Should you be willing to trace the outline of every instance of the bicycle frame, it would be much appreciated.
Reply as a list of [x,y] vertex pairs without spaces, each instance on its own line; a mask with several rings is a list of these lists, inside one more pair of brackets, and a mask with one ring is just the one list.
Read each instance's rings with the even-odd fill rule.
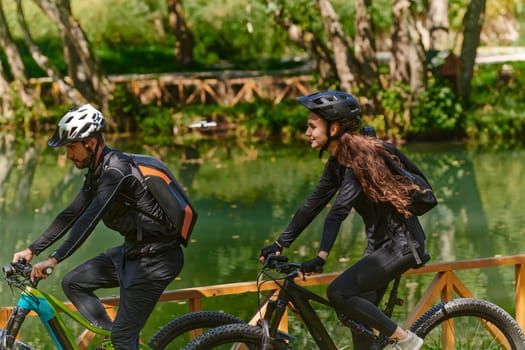
[[32,287],[26,286],[19,299],[16,306],[13,310],[6,328],[6,337],[16,337],[22,323],[29,312],[34,311],[39,317],[52,339],[57,348],[61,350],[78,350],[74,337],[66,326],[59,313],[61,311],[78,323],[90,331],[100,335],[110,337],[111,331],[98,328],[92,325],[78,314],[74,312],[53,296]]
[[303,287],[298,285],[292,280],[285,279],[284,283],[281,287],[277,300],[269,301],[264,317],[269,323],[271,337],[275,337],[280,322],[285,312],[286,308],[289,303],[293,305],[293,310],[304,323],[320,349],[327,350],[337,350],[337,348],[311,304],[310,300],[318,302],[327,306],[331,306],[329,301]]
[[[333,309],[333,305],[326,299],[306,288],[297,284],[294,280],[298,275],[299,264],[287,264],[287,258],[283,257],[268,264],[279,272],[288,274],[283,278],[275,278],[263,269],[263,273],[273,281],[278,284],[280,288],[277,299],[269,300],[267,306],[263,319],[267,322],[269,334],[272,338],[279,338],[278,333],[278,328],[281,320],[284,316],[287,306],[290,305],[292,310],[296,315],[305,325],[319,348],[325,350],[337,350],[337,347],[310,302],[314,301],[329,307]],[[389,339],[383,335],[377,334],[371,329],[361,324],[342,315],[337,315],[342,324],[360,333],[365,334],[375,341],[375,346],[382,348],[389,343]],[[395,306],[403,304],[403,300],[399,298],[397,294],[401,276],[399,276],[394,279],[384,311],[386,315],[391,316]],[[281,266],[279,260],[283,262]]]
[[[25,285],[15,308],[14,307],[5,328],[0,334],[0,345],[9,348],[12,346],[27,315],[32,311],[36,313],[45,327],[57,349],[60,350],[78,350],[79,348],[75,341],[75,337],[67,327],[59,313],[62,312],[83,327],[95,334],[107,337],[106,344],[111,344],[110,339],[111,331],[100,328],[94,326],[79,314],[69,308],[55,297],[36,288],[31,286]],[[146,350],[153,350],[148,346],[141,343],[140,348]],[[29,346],[22,344],[22,348],[32,349]]]

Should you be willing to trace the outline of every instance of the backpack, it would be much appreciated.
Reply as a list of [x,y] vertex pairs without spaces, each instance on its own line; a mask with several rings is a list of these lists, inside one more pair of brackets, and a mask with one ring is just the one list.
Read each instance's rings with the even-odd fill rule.
[[169,222],[171,230],[175,232],[178,240],[186,248],[198,216],[187,195],[165,164],[158,159],[147,155],[130,154],[135,166],[139,171],[144,184],[145,184],[159,204]]
[[408,209],[413,214],[417,216],[421,216],[436,206],[438,203],[432,188],[428,181],[421,171],[406,156],[389,144],[385,148],[398,157],[401,161],[404,167],[401,167],[390,158],[385,156],[383,157],[390,170],[395,174],[404,176],[420,187],[421,191],[415,190],[410,191],[410,195],[412,202]]

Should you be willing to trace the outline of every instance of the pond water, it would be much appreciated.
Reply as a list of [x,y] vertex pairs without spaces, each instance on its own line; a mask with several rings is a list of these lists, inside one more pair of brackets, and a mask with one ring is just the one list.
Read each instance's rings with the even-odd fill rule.
[[[190,244],[185,250],[185,267],[179,278],[170,285],[171,289],[255,280],[260,266],[257,259],[260,249],[274,240],[315,185],[321,173],[324,160],[317,157],[317,152],[298,142],[287,144],[274,144],[267,142],[240,143],[232,140],[204,140],[191,146],[149,147],[127,138],[111,140],[107,143],[129,152],[154,154],[163,159],[186,188],[200,216]],[[523,254],[525,228],[522,204],[525,187],[525,149],[519,147],[490,149],[451,143],[411,144],[400,147],[423,169],[431,181],[440,202],[437,208],[421,218],[428,237],[428,250],[434,262]],[[25,247],[44,230],[56,214],[67,205],[83,182],[83,173],[73,168],[60,149],[47,149],[44,139],[28,145],[5,141],[0,152],[0,250],[3,264],[8,264],[14,252]],[[475,296],[496,302],[512,313],[514,309],[514,268],[460,271],[461,279]],[[59,281],[68,270],[85,260],[121,242],[119,235],[101,224],[74,255],[59,265],[54,275],[40,286],[64,300]],[[326,273],[342,270],[361,256],[365,243],[361,219],[352,213],[344,223],[325,269]],[[204,309],[228,311],[249,320],[257,307],[256,294],[205,299],[203,303]],[[285,254],[298,261],[309,259],[317,253],[325,210],[307,229]],[[189,309],[187,303],[159,303],[143,333],[147,340],[158,327]],[[402,287],[409,309],[428,286],[433,276],[406,277]],[[13,305],[13,295],[4,282],[0,284],[0,306]],[[49,344],[44,331],[36,327],[30,330],[45,349]],[[99,293],[103,296],[117,295],[117,289]],[[405,309],[397,317],[407,314]],[[325,287],[319,287],[322,294]]]

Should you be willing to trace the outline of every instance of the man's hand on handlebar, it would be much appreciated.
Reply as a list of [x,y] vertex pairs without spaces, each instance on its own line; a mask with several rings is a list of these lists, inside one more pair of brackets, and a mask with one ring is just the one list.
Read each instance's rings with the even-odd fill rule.
[[33,283],[37,279],[44,279],[48,277],[49,276],[49,272],[52,271],[57,264],[57,260],[55,258],[51,257],[38,263],[33,266],[31,274],[31,280]]
[[23,259],[28,263],[31,262],[33,256],[33,252],[28,248],[25,249],[14,254],[12,261],[12,262],[16,263]]

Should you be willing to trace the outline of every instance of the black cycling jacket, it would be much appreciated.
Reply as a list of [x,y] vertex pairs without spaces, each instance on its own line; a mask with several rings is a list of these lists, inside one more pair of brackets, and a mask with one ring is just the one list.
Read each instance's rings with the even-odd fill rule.
[[[330,251],[337,237],[342,222],[346,219],[352,208],[361,216],[364,222],[368,243],[365,255],[379,248],[387,241],[393,238],[406,240],[407,225],[415,239],[414,244],[420,256],[423,252],[425,235],[417,217],[413,216],[406,220],[390,203],[376,203],[371,201],[362,190],[361,186],[352,169],[344,167],[338,163],[335,157],[330,157],[325,165],[323,173],[316,187],[312,193],[298,210],[289,224],[277,240],[284,248],[289,246],[321,211],[337,193],[336,199],[325,220],[320,246],[320,250]],[[395,150],[397,155],[401,151]]]
[[146,190],[133,170],[134,165],[130,156],[116,150],[105,147],[100,161],[96,169],[90,169],[86,175],[83,187],[73,200],[53,221],[40,237],[35,240],[29,247],[33,254],[37,255],[62,237],[69,231],[68,236],[53,255],[59,262],[71,255],[87,239],[101,219],[108,228],[119,232],[128,241],[134,242],[138,240],[140,234],[145,242],[153,242],[169,236],[166,219],[159,205],[148,190]]

